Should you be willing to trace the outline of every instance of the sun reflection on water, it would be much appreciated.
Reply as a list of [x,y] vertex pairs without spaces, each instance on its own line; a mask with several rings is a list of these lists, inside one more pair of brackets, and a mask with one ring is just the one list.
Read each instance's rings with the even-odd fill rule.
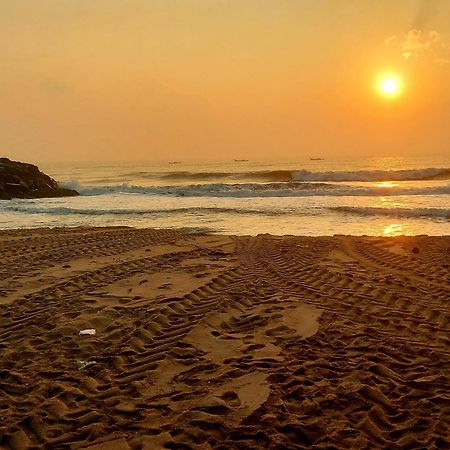
[[401,185],[397,182],[393,181],[381,181],[375,183],[377,187],[386,188],[393,188],[398,187]]
[[[392,237],[411,234],[410,230],[405,224],[400,222],[395,222],[397,223],[382,224],[378,232],[379,233],[384,236],[388,236]],[[375,200],[372,205],[373,207],[382,209],[395,210],[399,208],[404,208],[405,206],[403,201],[397,197],[385,196],[387,197],[380,197]],[[390,182],[380,182],[379,185],[391,184]],[[395,215],[394,211],[391,212]],[[396,185],[395,181],[393,184]]]
[[373,206],[377,207],[390,208],[401,208],[405,207],[405,204],[397,197],[379,197],[376,201],[376,202]]
[[404,228],[403,224],[397,223],[393,223],[384,227],[383,232],[383,236],[388,236],[392,237],[396,236],[405,235]]
[[373,165],[378,168],[384,170],[396,170],[404,168],[406,164],[405,158],[401,157],[377,157],[372,160]]

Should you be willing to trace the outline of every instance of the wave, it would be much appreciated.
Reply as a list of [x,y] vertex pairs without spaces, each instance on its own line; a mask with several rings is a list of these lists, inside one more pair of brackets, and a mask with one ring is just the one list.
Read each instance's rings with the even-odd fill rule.
[[142,216],[149,217],[182,214],[187,216],[192,215],[228,214],[235,215],[280,216],[310,216],[325,215],[327,210],[337,213],[365,216],[373,216],[403,218],[429,218],[450,220],[450,209],[430,208],[395,208],[373,207],[356,207],[348,206],[326,207],[292,208],[287,207],[278,209],[258,208],[204,207],[186,207],[151,209],[100,209],[57,207],[44,208],[35,206],[35,202],[21,205],[7,206],[3,209],[12,212],[31,214],[59,215],[104,216]]
[[83,195],[122,194],[166,195],[194,197],[201,196],[236,197],[280,196],[287,196],[309,192],[312,194],[317,191],[322,190],[329,190],[336,189],[335,185],[323,183],[270,183],[266,184],[256,183],[232,184],[221,183],[211,184],[199,184],[183,186],[170,185],[166,186],[149,186],[131,185],[126,182],[116,186],[78,187],[79,192]]
[[339,207],[328,207],[329,210],[341,213],[361,215],[364,216],[377,216],[401,218],[416,218],[425,217],[429,218],[450,219],[450,209],[430,208],[395,208],[373,207],[359,207],[341,206]]
[[59,207],[44,208],[24,205],[16,205],[12,206],[7,206],[4,210],[12,212],[17,212],[31,214],[71,215],[101,216],[108,215],[131,216],[142,216],[179,214],[194,215],[215,213],[256,215],[275,216],[283,215],[292,213],[295,210],[288,208],[279,210],[248,208],[207,207],[187,207],[173,208],[151,209],[98,209]]
[[296,181],[305,182],[321,182],[325,181],[344,182],[348,181],[363,182],[402,181],[435,180],[446,180],[450,179],[450,168],[425,168],[423,169],[385,170],[336,171],[316,172],[305,170],[267,170],[236,172],[199,172],[183,171],[161,172],[144,172],[144,171],[122,174],[121,177],[133,177],[148,179],[157,179],[177,182],[214,181],[240,181],[244,180],[262,182],[292,182]]
[[432,180],[446,180],[450,179],[450,168],[428,168],[424,169],[387,170],[372,170],[352,171],[348,172],[344,171],[328,172],[311,172],[303,170],[294,173],[294,179],[298,181],[333,181],[340,182],[344,181],[371,182],[394,181],[409,181]]
[[414,188],[379,186],[358,186],[340,185],[328,183],[299,182],[283,183],[253,183],[231,184],[222,183],[189,185],[185,186],[148,186],[132,185],[125,183],[114,186],[83,187],[78,184],[77,189],[82,195],[93,196],[97,195],[132,194],[169,196],[192,197],[225,197],[240,198],[263,197],[292,197],[315,196],[382,196],[405,195],[435,195],[450,194],[450,184],[431,187]]
[[2,206],[2,211],[30,214],[38,214],[64,216],[70,215],[89,216],[119,216],[130,217],[134,216],[145,217],[175,215],[196,216],[218,214],[272,216],[308,216],[327,215],[330,211],[336,213],[375,217],[416,218],[423,218],[443,220],[450,220],[450,208],[399,208],[352,206],[318,206],[306,207],[302,206],[276,207],[276,209],[264,207],[259,207],[252,205],[230,207],[224,206],[187,206],[160,208],[123,208],[111,209],[81,208],[62,206],[51,206],[45,207],[35,200],[19,200],[20,203],[13,203],[5,202]]

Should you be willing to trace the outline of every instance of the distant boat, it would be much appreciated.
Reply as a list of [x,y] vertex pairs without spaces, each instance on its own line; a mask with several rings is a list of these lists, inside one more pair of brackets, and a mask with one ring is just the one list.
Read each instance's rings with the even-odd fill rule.
[[179,164],[182,162],[180,161],[171,161],[167,164],[173,164],[171,165],[175,164]]
[[234,159],[235,162],[247,162],[250,160],[246,159]]
[[318,157],[316,158],[310,157],[309,159],[312,161],[322,161],[325,159],[323,158]]

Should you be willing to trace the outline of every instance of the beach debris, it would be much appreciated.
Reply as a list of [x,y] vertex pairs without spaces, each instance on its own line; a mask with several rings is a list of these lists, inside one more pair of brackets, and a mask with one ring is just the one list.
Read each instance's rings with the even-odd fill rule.
[[84,329],[79,331],[79,335],[96,335],[96,330],[94,329]]
[[76,363],[77,365],[77,369],[81,371],[82,370],[86,369],[88,367],[97,363],[95,360],[93,361],[78,360]]
[[418,254],[420,251],[418,247],[414,247],[412,250],[412,253]]

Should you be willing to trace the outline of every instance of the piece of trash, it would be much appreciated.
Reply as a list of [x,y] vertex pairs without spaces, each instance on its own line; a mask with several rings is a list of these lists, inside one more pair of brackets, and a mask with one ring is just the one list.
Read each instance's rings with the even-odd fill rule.
[[79,335],[94,335],[96,334],[96,330],[94,329],[85,329],[80,331],[79,330]]
[[78,370],[82,370],[92,365],[96,364],[96,361],[92,361],[78,360],[77,363],[77,368]]

